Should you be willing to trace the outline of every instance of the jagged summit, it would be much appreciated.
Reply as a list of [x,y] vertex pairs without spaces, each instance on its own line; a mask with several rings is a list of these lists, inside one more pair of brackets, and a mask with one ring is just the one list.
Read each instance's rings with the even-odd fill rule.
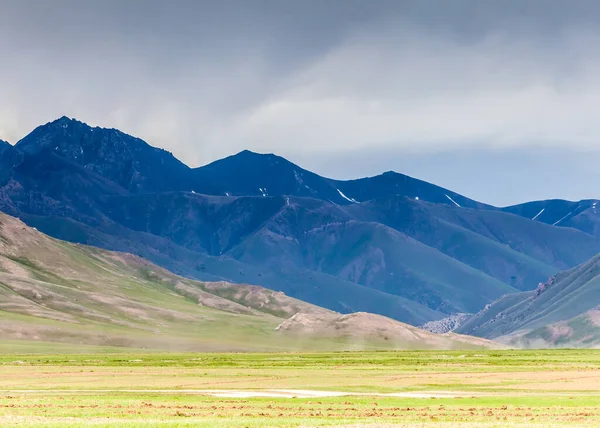
[[151,146],[144,141],[115,129],[92,127],[83,122],[64,116],[37,128],[17,143],[15,147],[27,154],[35,154],[44,151],[50,151],[102,176],[118,184],[129,191],[137,192],[182,189],[188,188],[190,169],[168,152]]
[[32,134],[36,134],[46,132],[46,133],[51,131],[57,133],[61,133],[66,134],[77,129],[82,130],[85,132],[91,132],[98,129],[103,129],[101,128],[91,126],[84,122],[65,116],[60,117],[60,118],[50,121],[45,124],[39,126],[28,135],[16,143],[15,146],[19,146],[21,150],[25,151],[38,149],[40,145],[34,145],[31,138],[29,138]]
[[64,115],[41,126],[69,125],[81,125],[91,129],[99,129],[112,130],[116,130],[116,128],[109,128],[91,125],[74,117],[70,117],[65,115]]
[[83,122],[78,120],[75,118],[71,118],[65,115],[53,121],[49,122],[49,124],[56,124],[75,123],[81,123],[85,125],[90,126]]
[[105,133],[111,133],[132,139],[144,144],[149,145],[142,140],[122,132],[114,128],[104,128],[90,125],[74,118],[70,118],[66,116],[62,117],[39,126],[24,138],[17,142],[15,146],[19,147],[22,151],[29,151],[38,150],[47,146],[54,141],[65,136],[69,136],[74,133],[83,138],[79,141],[71,139],[63,141],[67,143],[76,143],[80,145],[88,141],[87,134],[97,131],[101,131]]

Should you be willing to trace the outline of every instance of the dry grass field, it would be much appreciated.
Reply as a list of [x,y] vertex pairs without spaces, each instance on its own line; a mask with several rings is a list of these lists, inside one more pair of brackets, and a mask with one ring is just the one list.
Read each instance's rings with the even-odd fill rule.
[[240,354],[150,354],[122,353],[103,348],[103,353],[85,354],[5,354],[0,357],[0,426],[73,426],[289,427],[341,426],[356,427],[425,426],[600,426],[600,352],[592,350],[514,351],[433,351]]

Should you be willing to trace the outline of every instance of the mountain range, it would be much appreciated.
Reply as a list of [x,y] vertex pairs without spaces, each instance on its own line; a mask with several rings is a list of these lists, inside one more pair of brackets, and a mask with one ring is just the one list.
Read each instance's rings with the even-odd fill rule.
[[[129,348],[174,351],[263,351],[427,348],[432,349],[498,348],[503,346],[487,340],[455,334],[436,334],[378,315],[362,313],[343,315],[291,298],[282,293],[251,285],[222,282],[201,282],[183,278],[131,254],[108,251],[53,239],[9,216],[0,212],[0,348],[17,344],[52,350],[63,347],[80,352]],[[317,327],[320,334],[313,334]]]
[[416,325],[457,313],[474,313],[504,295],[530,290],[561,270],[571,269],[600,252],[600,233],[595,201],[541,201],[501,209],[476,201],[455,192],[393,171],[378,176],[345,181],[322,177],[273,154],[259,154],[246,151],[199,168],[189,168],[170,153],[114,129],[96,128],[66,117],[41,126],[14,145],[0,142],[0,209],[51,236],[68,241],[136,254],[185,277],[202,280],[257,284],[340,313],[371,312]]

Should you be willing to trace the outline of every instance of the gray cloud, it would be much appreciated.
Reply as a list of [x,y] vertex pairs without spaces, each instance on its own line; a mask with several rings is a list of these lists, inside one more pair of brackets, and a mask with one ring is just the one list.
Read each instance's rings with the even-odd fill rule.
[[[600,41],[600,4],[594,1],[465,1],[384,1],[324,0],[184,1],[0,0],[0,137],[15,142],[35,126],[65,114],[93,124],[116,127],[168,149],[191,165],[201,164],[246,148],[281,154],[327,174],[348,177],[374,173],[373,166],[413,172],[401,159],[420,159],[421,171],[444,169],[442,159],[452,160],[452,153],[471,151],[489,154],[464,158],[462,171],[430,175],[443,185],[458,184],[456,190],[481,195],[485,189],[466,179],[480,161],[508,151],[512,153],[563,152],[574,153],[573,161],[595,159],[600,123],[595,117],[600,105],[600,62],[595,54]],[[567,189],[549,180],[531,188],[533,193],[546,197],[545,188]],[[516,198],[509,189],[483,200],[501,203]],[[510,169],[506,155],[497,158]],[[347,159],[340,168],[335,159]]]

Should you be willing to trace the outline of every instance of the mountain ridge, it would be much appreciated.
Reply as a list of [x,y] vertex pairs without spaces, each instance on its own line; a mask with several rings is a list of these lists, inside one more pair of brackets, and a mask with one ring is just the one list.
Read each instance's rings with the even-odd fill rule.
[[571,201],[559,199],[551,199],[549,200],[534,201],[522,204],[506,207],[501,210],[513,213],[540,222],[556,226],[565,227],[569,227],[580,230],[586,233],[596,236],[600,234],[600,220],[596,218],[598,214],[600,200],[590,199],[575,201]]
[[256,283],[340,312],[373,312],[417,325],[460,312],[474,312],[506,293],[530,289],[557,271],[577,265],[600,251],[600,237],[583,231],[546,224],[472,200],[447,189],[397,173],[346,181],[334,180],[317,175],[275,155],[263,155],[245,151],[199,168],[189,168],[167,152],[114,129],[94,128],[66,117],[42,126],[0,154],[0,209],[55,237],[138,254],[180,274],[197,279]]
[[[262,154],[246,150],[200,167],[190,168],[166,150],[154,147],[142,140],[113,128],[92,127],[81,121],[64,116],[36,128],[13,146],[26,153],[34,154],[44,150],[51,150],[119,184],[126,189],[134,192],[184,190],[210,195],[259,196],[289,196],[314,197],[342,205],[368,200],[365,195],[376,190],[378,198],[400,190],[409,196],[438,203],[457,204],[474,207],[483,205],[450,190],[392,171],[375,176],[343,181],[323,177],[302,168],[275,154]],[[232,173],[243,175],[235,184],[239,188],[230,188],[228,180]],[[161,172],[161,168],[168,168],[170,172],[150,181],[150,176]],[[107,164],[113,163],[124,171],[117,172]],[[108,162],[102,162],[102,156],[108,157]],[[140,169],[146,161],[150,166]]]

